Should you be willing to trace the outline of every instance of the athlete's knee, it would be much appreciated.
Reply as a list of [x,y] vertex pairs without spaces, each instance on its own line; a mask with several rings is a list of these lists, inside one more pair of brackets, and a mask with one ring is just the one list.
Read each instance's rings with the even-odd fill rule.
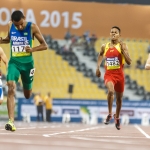
[[114,94],[114,87],[113,82],[109,81],[111,82],[107,82],[106,85],[106,86],[108,90],[108,94],[109,96],[113,96]]
[[32,93],[32,91],[30,90],[24,90],[24,95],[26,99],[29,99],[31,97]]
[[15,94],[16,86],[15,82],[11,81],[10,81],[7,83],[8,87],[8,94]]
[[28,99],[32,96],[29,94],[25,94],[27,95],[24,95],[26,99]]
[[121,103],[122,102],[123,94],[117,93],[116,96],[116,103]]
[[116,105],[122,105],[122,98],[120,97],[121,98],[117,98],[116,101]]
[[121,98],[117,98],[116,103],[122,103],[122,98],[120,97]]
[[114,94],[114,90],[113,89],[109,89],[108,91],[108,95],[111,96],[115,95]]

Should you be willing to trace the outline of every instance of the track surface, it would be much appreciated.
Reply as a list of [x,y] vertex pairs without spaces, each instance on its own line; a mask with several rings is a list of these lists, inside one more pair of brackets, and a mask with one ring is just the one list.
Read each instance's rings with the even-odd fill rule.
[[27,123],[19,122],[15,123],[16,127],[17,127],[17,131],[13,132],[7,131],[4,128],[5,123],[0,121],[0,150],[150,150],[150,126],[130,125],[122,126],[121,130],[119,131],[115,128],[114,124],[106,125],[101,124],[95,125],[74,124],[74,123],[67,124],[55,123]]

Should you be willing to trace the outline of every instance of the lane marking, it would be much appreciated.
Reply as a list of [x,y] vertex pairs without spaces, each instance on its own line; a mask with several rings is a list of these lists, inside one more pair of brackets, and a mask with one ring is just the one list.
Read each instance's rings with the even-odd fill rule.
[[[27,128],[17,128],[17,130],[21,130],[28,129],[36,129],[36,127],[29,127]],[[0,129],[1,130],[6,130],[4,129]]]
[[[40,129],[51,128],[55,128],[53,127],[44,126],[42,127],[29,127],[17,128],[17,130],[22,130],[35,129]],[[0,129],[1,130],[6,130],[4,129]]]
[[9,131],[7,132],[9,133],[0,133],[0,135],[12,135],[12,136],[17,135],[21,135],[24,136],[22,135],[28,136],[26,135],[32,136],[30,135],[35,136],[39,136],[37,135],[42,136],[38,134],[28,134],[20,133],[16,133]]
[[[53,126],[55,125],[49,126],[37,126],[33,125],[35,126],[31,125],[29,126],[31,127],[27,127],[19,128],[17,126],[17,130],[22,130],[31,129],[40,128],[38,129],[49,128],[57,128],[64,127],[61,125],[57,125]],[[65,126],[66,127],[68,128],[72,126],[66,125]],[[6,130],[4,129],[0,129],[1,130]],[[76,126],[75,125],[75,127],[76,127]],[[77,127],[78,127],[78,126],[77,125]]]
[[43,134],[44,137],[51,137],[51,136],[64,134],[77,132],[81,132],[89,130],[94,130],[99,128],[101,127],[90,127],[92,128],[87,128],[83,129],[70,131],[62,132],[55,133],[49,134]]
[[[126,139],[130,138],[132,139],[136,138],[134,139],[141,138],[141,139],[144,138],[146,137],[137,137],[123,136],[94,136],[90,135],[92,136],[86,135],[85,136],[84,134],[85,138],[128,138]],[[80,137],[79,138],[83,136],[83,135],[82,135],[74,135],[70,137],[72,138],[76,137],[74,138],[78,137],[76,138]]]
[[127,141],[123,139],[124,140],[120,140],[106,139],[99,139],[91,138],[77,137],[72,137],[70,138],[81,140],[91,141],[104,142],[112,143],[123,144],[129,144],[133,145],[134,144],[141,144],[139,143],[132,143],[134,142],[129,140]]
[[150,136],[141,129],[138,125],[134,125],[134,127],[140,131],[146,138],[150,138]]

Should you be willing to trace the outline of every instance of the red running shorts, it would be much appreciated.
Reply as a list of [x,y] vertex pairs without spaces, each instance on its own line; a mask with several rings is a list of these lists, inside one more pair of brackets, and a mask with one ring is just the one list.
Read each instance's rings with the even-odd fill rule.
[[115,73],[117,74],[113,73],[109,74],[111,73],[108,74],[107,72],[104,76],[104,80],[105,84],[105,86],[107,82],[111,81],[114,85],[114,89],[116,92],[123,93],[124,91],[124,82],[125,84],[124,74],[120,73]]

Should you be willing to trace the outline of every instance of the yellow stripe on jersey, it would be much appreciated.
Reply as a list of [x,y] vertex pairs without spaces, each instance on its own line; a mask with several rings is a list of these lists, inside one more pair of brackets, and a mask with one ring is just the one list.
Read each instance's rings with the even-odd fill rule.
[[109,43],[110,45],[109,41],[108,43],[106,43],[104,54],[105,57],[107,50],[108,52],[109,47]]

